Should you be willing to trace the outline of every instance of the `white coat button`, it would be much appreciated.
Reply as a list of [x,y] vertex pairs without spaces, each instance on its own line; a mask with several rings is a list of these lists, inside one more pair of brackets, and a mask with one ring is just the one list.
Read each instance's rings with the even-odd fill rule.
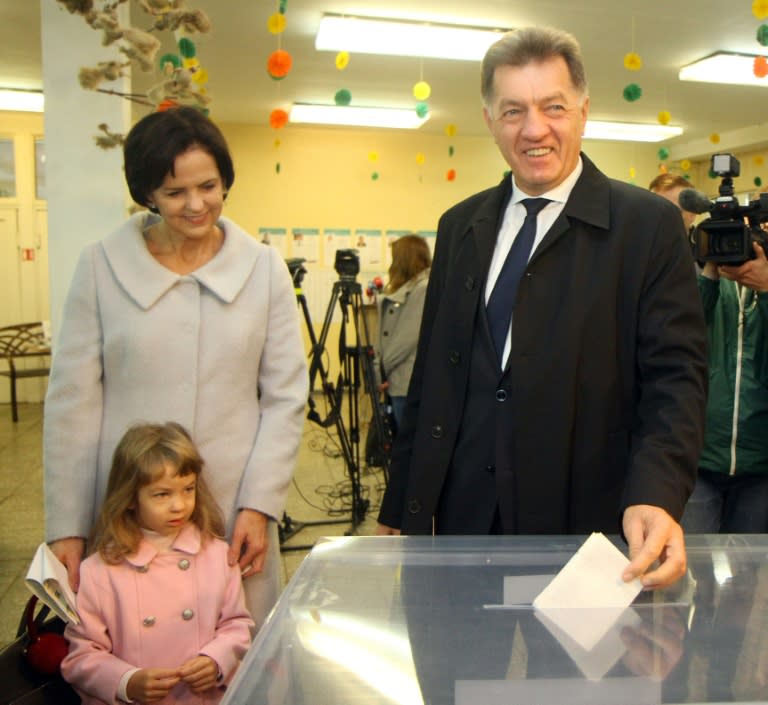
[[178,567],[182,570],[188,570],[190,566],[190,562],[188,559],[184,558],[178,562]]
[[155,625],[156,619],[154,616],[149,616],[143,619],[143,625],[146,627],[151,627]]
[[187,621],[191,620],[194,616],[194,610],[188,608],[182,611],[182,618],[186,621]]

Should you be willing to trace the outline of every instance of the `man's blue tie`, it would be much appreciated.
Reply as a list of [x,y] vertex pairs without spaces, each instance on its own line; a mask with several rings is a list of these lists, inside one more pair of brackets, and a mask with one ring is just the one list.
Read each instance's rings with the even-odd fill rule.
[[527,212],[524,222],[515,239],[499,274],[486,307],[491,336],[500,361],[502,360],[505,343],[510,324],[519,281],[526,268],[536,234],[538,214],[551,200],[543,198],[529,198],[521,201]]

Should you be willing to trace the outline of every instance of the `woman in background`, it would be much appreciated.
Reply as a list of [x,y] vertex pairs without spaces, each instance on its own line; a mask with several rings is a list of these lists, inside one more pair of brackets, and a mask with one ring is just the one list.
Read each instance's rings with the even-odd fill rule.
[[389,280],[379,300],[379,324],[377,354],[375,370],[379,378],[379,389],[386,392],[391,399],[396,425],[401,425],[409,383],[415,359],[419,332],[431,262],[431,254],[425,238],[411,234],[396,239],[392,245],[392,261],[389,271]]
[[152,212],[138,212],[103,240],[87,246],[81,254],[66,301],[45,403],[44,454],[47,542],[67,568],[73,588],[77,588],[80,563],[96,512],[104,497],[112,455],[125,430],[138,420],[179,423],[190,431],[207,465],[209,486],[225,517],[231,565],[240,563],[248,608],[259,627],[276,600],[280,589],[279,550],[276,520],[281,516],[297,456],[309,386],[296,303],[290,273],[276,250],[260,243],[220,213],[234,180],[234,166],[223,134],[207,117],[193,108],[181,107],[144,116],[128,133],[124,146],[125,175],[132,198]]

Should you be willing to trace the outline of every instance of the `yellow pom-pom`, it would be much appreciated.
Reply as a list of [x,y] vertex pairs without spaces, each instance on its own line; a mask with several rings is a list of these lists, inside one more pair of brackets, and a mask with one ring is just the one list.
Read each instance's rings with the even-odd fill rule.
[[194,69],[198,67],[200,62],[196,57],[191,57],[189,58],[184,58],[182,61],[183,67],[189,69]]
[[425,157],[424,153],[420,152],[419,151],[416,155],[415,159],[417,164],[422,166],[425,162]]
[[636,171],[635,167],[630,167],[629,170],[629,177],[632,179],[636,178]]
[[194,72],[191,77],[191,80],[200,86],[204,85],[208,82],[209,76],[207,71],[205,68],[201,68]]
[[683,171],[689,171],[692,165],[690,160],[688,159],[684,159],[680,162],[680,166]]
[[445,133],[448,137],[452,137],[456,135],[457,131],[456,125],[454,124],[448,124],[445,128]]
[[418,81],[413,87],[413,94],[416,99],[422,101],[428,99],[431,93],[431,86],[427,82],[423,81]]
[[664,174],[668,173],[668,169],[666,165],[662,164],[660,164],[659,167],[659,173]]
[[752,7],[752,11],[754,16],[759,20],[765,19],[768,15],[768,0],[753,0]]
[[714,144],[718,144],[720,141],[720,135],[717,133],[712,133],[709,138],[710,142]]
[[268,18],[267,27],[269,32],[274,35],[284,32],[287,24],[285,15],[281,13],[274,13]]
[[632,52],[625,54],[624,61],[624,66],[627,70],[634,71],[639,71],[642,67],[642,60],[639,54]]
[[378,161],[379,157],[378,153],[376,151],[373,151],[369,152],[368,157],[369,161],[374,162]]
[[276,149],[280,147],[281,146],[281,142],[280,139],[275,139],[273,144]]
[[761,167],[764,163],[764,158],[762,155],[758,155],[754,157],[753,162],[756,166]]
[[663,110],[658,113],[658,122],[663,125],[668,125],[671,120],[671,115],[669,111]]
[[347,51],[341,51],[336,55],[335,62],[336,68],[339,70],[343,70],[349,65],[350,56]]

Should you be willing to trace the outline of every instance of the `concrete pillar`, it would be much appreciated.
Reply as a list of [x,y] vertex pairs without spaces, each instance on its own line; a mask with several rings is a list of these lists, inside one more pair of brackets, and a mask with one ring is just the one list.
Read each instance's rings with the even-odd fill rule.
[[[46,172],[48,188],[49,277],[52,329],[55,342],[59,327],[62,307],[79,254],[85,244],[101,239],[123,221],[128,213],[121,149],[101,150],[94,142],[98,124],[107,123],[112,131],[126,132],[130,121],[130,107],[126,99],[85,90],[77,83],[80,67],[93,66],[99,61],[111,60],[119,56],[115,48],[101,46],[101,34],[88,26],[81,16],[69,14],[56,0],[41,0],[41,33],[45,111]],[[104,86],[126,91],[128,86],[112,83]]]

